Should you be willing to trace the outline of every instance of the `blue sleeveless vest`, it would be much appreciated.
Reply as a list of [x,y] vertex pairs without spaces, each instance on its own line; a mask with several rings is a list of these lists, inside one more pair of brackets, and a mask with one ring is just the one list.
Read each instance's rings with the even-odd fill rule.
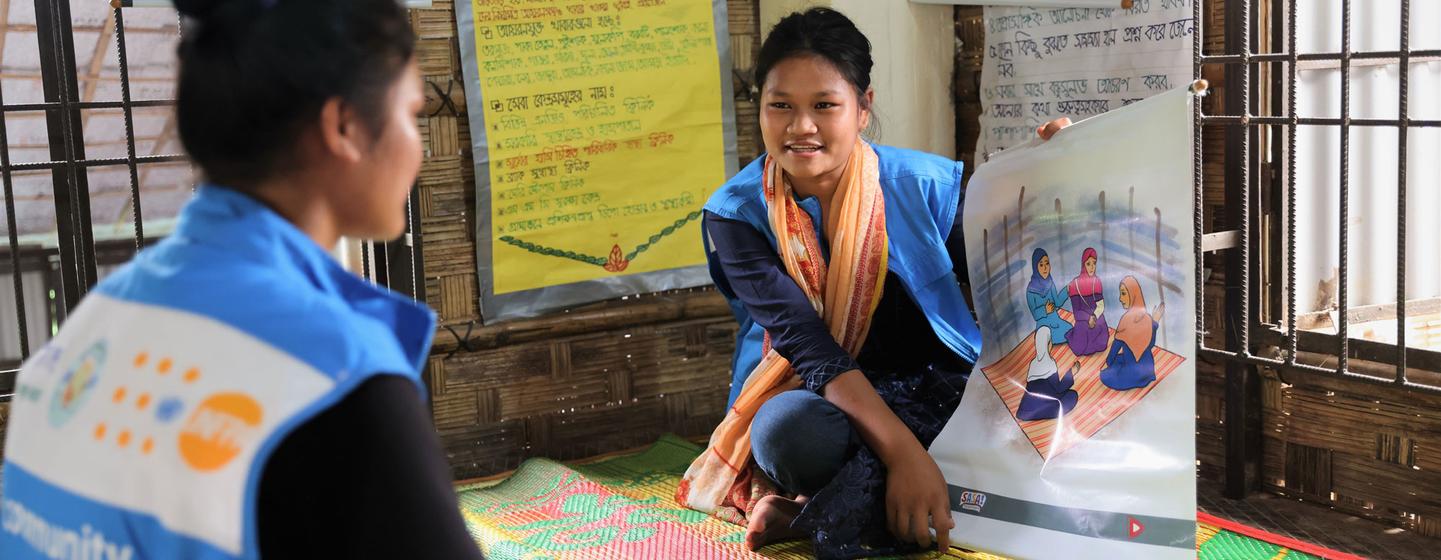
[[228,189],[205,185],[182,212],[176,232],[100,283],[71,315],[56,337],[22,365],[8,429],[0,521],[0,556],[7,558],[257,558],[256,503],[259,478],[272,451],[291,431],[339,401],[368,378],[378,374],[404,375],[421,387],[420,372],[433,335],[434,315],[424,307],[353,276],[294,226],[252,198]]
[[[956,211],[961,195],[962,163],[922,152],[883,146],[873,146],[878,157],[879,179],[884,195],[890,271],[896,274],[920,309],[924,312],[938,338],[961,358],[974,363],[981,350],[981,336],[956,279],[944,240],[957,216]],[[759,157],[719,189],[709,200],[704,209],[723,218],[746,222],[763,232],[774,249],[777,240],[770,227],[761,185],[765,156]],[[754,322],[728,285],[704,233],[710,274],[730,306],[740,326],[733,361],[733,380],[729,402],[733,403],[748,376],[761,359],[764,329]],[[798,204],[809,213],[821,239],[821,210],[816,198],[801,199]]]

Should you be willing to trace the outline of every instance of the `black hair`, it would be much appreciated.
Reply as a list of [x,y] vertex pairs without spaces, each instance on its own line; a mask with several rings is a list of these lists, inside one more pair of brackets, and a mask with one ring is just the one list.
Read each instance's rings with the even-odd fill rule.
[[871,43],[848,17],[830,8],[815,7],[802,12],[793,13],[785,17],[772,28],[761,47],[755,72],[756,87],[762,90],[769,73],[775,65],[791,57],[809,55],[818,56],[832,64],[846,80],[856,88],[862,104],[865,104],[865,93],[870,87],[872,66]]
[[383,131],[388,92],[413,58],[415,39],[406,10],[395,0],[175,0],[176,9],[184,16],[182,38],[178,48],[179,68],[176,109],[180,141],[208,180],[238,188],[268,179],[290,164],[297,133],[315,122],[326,100],[337,97],[354,106],[372,135]]

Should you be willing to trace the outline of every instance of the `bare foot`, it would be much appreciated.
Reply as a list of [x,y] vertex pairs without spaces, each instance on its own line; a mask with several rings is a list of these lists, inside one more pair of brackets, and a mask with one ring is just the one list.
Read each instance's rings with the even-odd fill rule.
[[802,532],[790,528],[791,523],[799,513],[804,505],[804,499],[791,499],[778,495],[772,495],[761,499],[751,511],[748,527],[745,537],[746,546],[753,551],[774,542],[802,538]]

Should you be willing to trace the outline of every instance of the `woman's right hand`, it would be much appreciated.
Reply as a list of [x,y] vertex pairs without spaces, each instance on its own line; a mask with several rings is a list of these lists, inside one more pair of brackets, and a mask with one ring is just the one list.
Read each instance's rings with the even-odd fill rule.
[[944,478],[934,460],[923,448],[917,446],[918,452],[911,452],[887,464],[886,506],[888,526],[893,535],[903,541],[916,543],[923,548],[929,548],[931,544],[931,530],[935,529],[935,537],[939,550],[943,552],[949,548],[949,531],[955,527],[949,504],[949,493]]
[[1046,313],[1049,314],[1054,313],[1056,308],[1055,309],[1055,304],[1052,302],[1048,302],[1046,305]]

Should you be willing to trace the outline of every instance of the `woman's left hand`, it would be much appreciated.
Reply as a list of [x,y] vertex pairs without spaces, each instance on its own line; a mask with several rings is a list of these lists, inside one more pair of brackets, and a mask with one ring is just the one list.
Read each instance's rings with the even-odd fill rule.
[[1072,121],[1066,117],[1062,117],[1048,122],[1042,125],[1037,128],[1037,134],[1043,141],[1049,139],[1062,129],[1071,125]]

